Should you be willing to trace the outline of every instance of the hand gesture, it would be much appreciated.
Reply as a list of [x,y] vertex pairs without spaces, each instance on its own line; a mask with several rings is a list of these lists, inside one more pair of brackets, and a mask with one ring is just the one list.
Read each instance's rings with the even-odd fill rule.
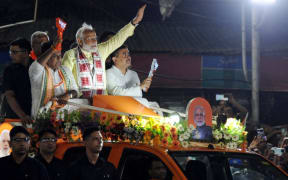
[[67,93],[66,94],[59,96],[57,100],[57,103],[61,105],[66,105],[68,100],[70,99],[70,95],[71,94]]
[[132,22],[133,22],[134,25],[140,23],[142,21],[145,9],[147,5],[146,4],[142,6],[138,11],[135,18],[134,18]]
[[62,39],[58,36],[57,35],[53,42],[53,43],[52,45],[55,49],[59,43],[62,43]]
[[228,101],[231,102],[231,101],[235,101],[234,97],[233,97],[232,93],[225,93],[224,96],[227,97],[228,97]]
[[150,87],[152,81],[152,77],[149,77],[147,78],[142,82],[140,86],[142,90],[146,91],[145,90],[147,91]]

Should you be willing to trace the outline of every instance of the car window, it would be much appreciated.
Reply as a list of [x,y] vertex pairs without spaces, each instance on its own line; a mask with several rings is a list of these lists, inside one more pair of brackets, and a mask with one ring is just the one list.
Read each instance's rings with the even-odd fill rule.
[[282,174],[278,169],[273,166],[272,167],[268,161],[262,160],[259,158],[247,158],[249,157],[244,158],[240,158],[234,157],[236,158],[228,158],[229,165],[231,172],[233,180],[241,180],[239,179],[252,180],[256,179],[259,180],[273,180],[273,179],[277,180],[288,179],[285,175]]
[[161,160],[161,159],[151,153],[143,151],[138,150],[124,149],[119,165],[118,169],[120,173],[121,180],[147,180],[151,179],[164,180],[171,180],[172,178],[172,173],[167,167]]
[[207,152],[196,152],[183,151],[179,152],[168,152],[175,160],[186,176],[190,180],[196,179],[203,180],[219,180],[217,179],[226,180],[230,179],[237,180],[255,180],[253,179],[262,180],[278,180],[287,179],[287,176],[269,162],[263,158],[259,156],[252,154],[235,153]]
[[[78,160],[85,155],[85,147],[83,146],[79,146],[81,147],[72,147],[67,150],[64,155],[63,160],[67,165],[71,165],[74,162]],[[106,160],[108,159],[111,149],[111,147],[105,147],[105,145],[100,153],[100,157],[101,157]]]
[[[212,180],[217,179],[213,177],[222,177],[223,180],[225,180],[225,177],[221,171],[215,171],[216,176],[212,174],[212,170],[211,166],[215,167],[216,165],[212,163],[211,165],[209,158],[206,154],[200,153],[193,153],[195,154],[189,153],[184,153],[186,152],[182,153],[176,153],[178,154],[173,153],[172,155],[176,162],[180,167],[188,179],[195,180],[193,179],[204,180]],[[219,170],[218,166],[217,169]]]

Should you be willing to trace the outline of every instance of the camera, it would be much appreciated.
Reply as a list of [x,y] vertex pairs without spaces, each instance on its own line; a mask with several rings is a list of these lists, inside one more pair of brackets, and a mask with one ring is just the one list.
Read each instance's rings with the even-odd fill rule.
[[272,147],[271,150],[274,154],[275,155],[280,156],[284,155],[282,154],[285,153],[285,148]]

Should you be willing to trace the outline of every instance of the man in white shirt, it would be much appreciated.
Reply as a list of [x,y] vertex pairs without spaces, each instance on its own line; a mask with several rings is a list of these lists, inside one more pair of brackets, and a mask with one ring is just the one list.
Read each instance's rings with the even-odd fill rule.
[[106,94],[106,83],[105,62],[107,58],[114,50],[118,48],[126,41],[128,37],[132,36],[137,25],[142,21],[146,5],[143,5],[138,11],[135,18],[111,38],[103,43],[98,44],[96,32],[91,25],[83,24],[81,28],[79,28],[76,34],[77,48],[69,50],[64,54],[63,59],[63,64],[71,70],[78,85],[82,93],[84,98],[90,98],[95,95],[99,95]]
[[134,97],[135,99],[144,105],[148,107],[149,107],[149,103],[146,99],[142,98],[142,90],[146,89],[150,89],[149,88],[151,84],[152,78],[146,78],[141,84],[138,75],[135,71],[128,69],[131,65],[131,57],[129,53],[128,47],[125,45],[123,45],[111,54],[112,60],[114,64],[111,68],[106,71],[107,81],[107,91],[109,95],[130,96]]
[[78,87],[74,79],[71,71],[66,67],[61,65],[61,52],[54,47],[61,41],[58,39],[52,44],[51,42],[47,42],[42,45],[42,55],[30,66],[29,73],[31,85],[32,97],[32,117],[36,118],[40,108],[46,107],[51,109],[65,107],[62,103],[67,101],[72,98],[76,98],[78,95]]

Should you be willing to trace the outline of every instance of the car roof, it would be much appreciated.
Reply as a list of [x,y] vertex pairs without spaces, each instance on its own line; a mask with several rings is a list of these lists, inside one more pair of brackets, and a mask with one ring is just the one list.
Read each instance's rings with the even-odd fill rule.
[[[209,143],[198,143],[197,142],[198,146],[186,148],[180,147],[169,147],[155,146],[142,143],[138,143],[120,142],[109,142],[107,141],[103,143],[105,147],[115,147],[136,149],[141,150],[154,151],[163,153],[172,152],[183,152],[187,151],[198,152],[222,152],[237,153],[252,154],[256,154],[251,152],[238,150],[232,150],[221,148],[216,147],[212,144],[211,143],[212,147],[208,148]],[[63,142],[57,143],[56,157],[62,159],[62,158],[67,150],[74,147],[82,147],[84,146],[83,142],[78,141],[80,142]]]

